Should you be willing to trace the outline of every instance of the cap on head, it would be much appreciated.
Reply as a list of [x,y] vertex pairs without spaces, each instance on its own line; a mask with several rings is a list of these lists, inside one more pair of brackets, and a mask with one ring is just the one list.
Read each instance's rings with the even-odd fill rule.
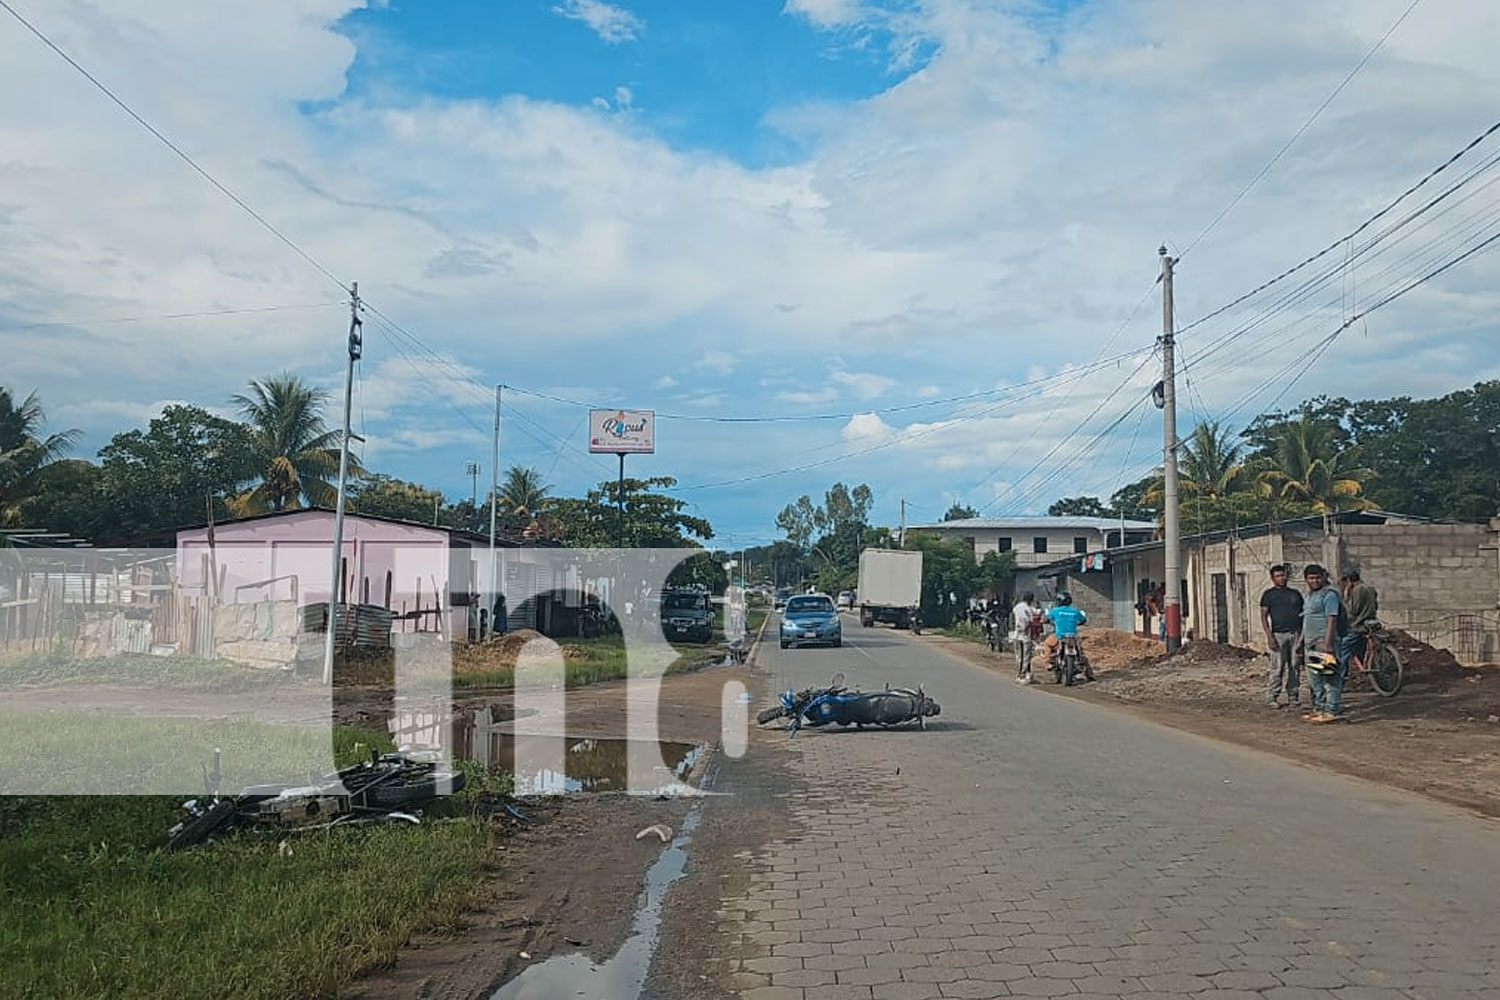
[[1326,577],[1326,571],[1318,564],[1314,563],[1308,565],[1304,571],[1304,578],[1319,577]]
[[1360,572],[1358,566],[1348,566],[1343,571],[1341,577],[1342,581],[1356,582],[1360,580]]

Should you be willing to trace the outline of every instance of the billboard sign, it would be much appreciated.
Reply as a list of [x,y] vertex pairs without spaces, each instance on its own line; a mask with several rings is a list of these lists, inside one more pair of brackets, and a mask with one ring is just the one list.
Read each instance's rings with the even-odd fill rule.
[[654,411],[614,410],[591,410],[589,452],[594,453],[633,454],[654,454]]

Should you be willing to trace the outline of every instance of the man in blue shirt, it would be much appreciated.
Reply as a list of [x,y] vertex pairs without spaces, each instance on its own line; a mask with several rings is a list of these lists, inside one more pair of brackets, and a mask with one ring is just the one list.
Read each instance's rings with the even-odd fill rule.
[[1046,613],[1058,638],[1077,637],[1079,626],[1088,622],[1086,613],[1072,605],[1072,597],[1069,591],[1060,591],[1056,596],[1056,605]]
[[1312,692],[1312,712],[1302,717],[1306,721],[1319,724],[1337,721],[1342,715],[1342,690],[1347,664],[1340,638],[1340,625],[1344,621],[1343,606],[1338,591],[1329,585],[1326,572],[1318,564],[1311,564],[1305,570],[1304,575],[1308,593],[1304,600],[1303,621],[1303,641],[1308,654],[1319,653],[1332,655],[1333,663],[1328,669],[1317,669],[1317,659],[1308,655],[1309,684]]

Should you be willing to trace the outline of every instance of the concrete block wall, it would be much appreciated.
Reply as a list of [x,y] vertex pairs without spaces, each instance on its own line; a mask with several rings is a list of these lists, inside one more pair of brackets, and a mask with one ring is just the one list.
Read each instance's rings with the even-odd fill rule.
[[1496,533],[1489,525],[1463,524],[1414,524],[1410,525],[1345,525],[1340,532],[1345,561],[1360,566],[1362,578],[1379,591],[1382,620],[1469,662],[1494,660],[1500,652],[1500,553]]

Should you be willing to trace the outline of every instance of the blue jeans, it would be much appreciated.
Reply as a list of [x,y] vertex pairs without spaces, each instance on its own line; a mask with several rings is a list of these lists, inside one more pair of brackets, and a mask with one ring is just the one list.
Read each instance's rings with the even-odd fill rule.
[[1308,675],[1312,696],[1312,710],[1337,716],[1343,714],[1342,699],[1343,684],[1348,672],[1348,647],[1345,640],[1335,638],[1333,650],[1322,650],[1322,640],[1308,643],[1307,647],[1309,651],[1333,652],[1337,665],[1335,672],[1327,674],[1309,670]]

